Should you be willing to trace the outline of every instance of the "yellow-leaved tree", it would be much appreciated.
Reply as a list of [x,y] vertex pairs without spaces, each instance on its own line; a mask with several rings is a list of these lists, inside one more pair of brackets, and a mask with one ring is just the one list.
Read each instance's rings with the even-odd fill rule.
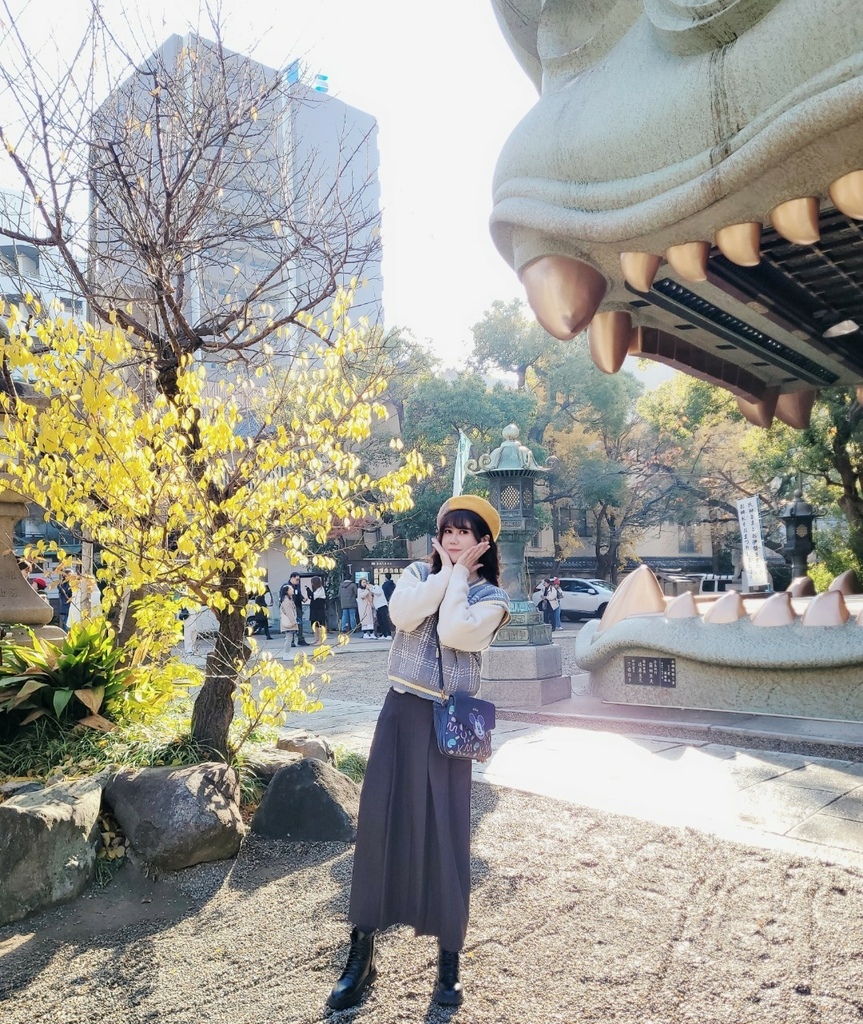
[[[106,601],[118,602],[126,592],[150,591],[163,606],[177,593],[213,610],[220,628],[193,711],[192,737],[209,750],[227,757],[236,688],[250,653],[245,630],[247,598],[260,586],[259,556],[278,536],[294,562],[327,563],[308,552],[309,540],[324,541],[330,531],[371,515],[403,511],[411,506],[411,483],[428,473],[421,458],[394,441],[392,468],[373,476],[365,470],[357,451],[378,416],[386,415],[380,400],[386,385],[384,367],[376,362],[368,330],[347,319],[351,294],[340,291],[327,318],[306,319],[305,330],[295,332],[293,353],[233,379],[209,379],[202,364],[191,355],[183,355],[167,389],[156,367],[142,361],[129,334],[117,326],[102,330],[60,319],[25,324],[13,306],[8,322],[10,336],[0,339],[0,362],[7,382],[26,380],[38,398],[25,402],[10,386],[0,400],[7,417],[0,457],[16,491],[47,509],[55,520],[79,534],[87,534],[103,549],[100,577]],[[159,615],[142,603],[138,615]]]

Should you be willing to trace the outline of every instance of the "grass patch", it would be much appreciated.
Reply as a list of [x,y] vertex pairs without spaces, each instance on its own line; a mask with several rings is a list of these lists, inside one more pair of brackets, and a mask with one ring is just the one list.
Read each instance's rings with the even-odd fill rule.
[[[73,726],[46,717],[16,731],[10,740],[0,743],[0,783],[25,779],[45,783],[61,779],[85,778],[106,769],[194,765],[214,758],[188,736],[189,721],[185,702],[174,714],[167,712],[148,724],[121,725],[109,733]],[[263,729],[257,737],[257,743],[248,745],[231,760],[239,781],[241,811],[247,819],[262,800],[265,787],[248,766],[255,746],[267,746],[275,739],[276,731]],[[333,749],[334,767],[358,784],[362,783],[367,765],[367,757],[337,744]],[[120,865],[106,858],[107,850],[98,869],[105,878]]]
[[239,789],[239,800],[241,813],[247,825],[263,798],[267,786],[258,778],[250,764],[253,760],[253,755],[247,747],[232,760],[232,766],[237,774]]
[[111,766],[138,767],[165,765],[191,765],[207,759],[202,750],[188,735],[181,732],[185,722],[180,719],[166,718],[147,726],[121,727],[110,733],[73,727],[45,718],[19,731],[13,739],[0,747],[0,780],[25,778],[43,781],[61,775],[67,778],[87,777]]
[[333,750],[335,768],[359,784],[363,781],[368,762],[367,757],[355,751],[349,750],[340,745],[336,745]]

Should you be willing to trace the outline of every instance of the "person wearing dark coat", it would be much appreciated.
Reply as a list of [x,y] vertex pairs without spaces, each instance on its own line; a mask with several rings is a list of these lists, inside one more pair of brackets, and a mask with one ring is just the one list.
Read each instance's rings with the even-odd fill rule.
[[310,602],[310,624],[314,632],[316,645],[322,644],[326,627],[326,594],[321,577],[313,576],[310,582],[310,586],[305,589]]
[[339,587],[339,600],[341,611],[340,631],[344,632],[357,630],[357,595],[358,589],[356,584],[350,576],[345,576]]
[[272,603],[272,595],[268,585],[265,585],[265,589],[259,592],[254,598],[255,610],[252,616],[253,628],[253,636],[263,632],[267,640],[271,639],[269,627],[269,608]]
[[308,642],[304,639],[303,622],[303,606],[305,602],[302,594],[301,579],[299,572],[293,572],[289,578],[289,583],[293,589],[297,620],[297,646],[309,646]]

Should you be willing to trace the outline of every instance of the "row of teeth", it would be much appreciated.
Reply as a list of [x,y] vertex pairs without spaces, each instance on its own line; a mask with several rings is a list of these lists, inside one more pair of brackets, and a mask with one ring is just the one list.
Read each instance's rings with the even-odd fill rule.
[[[792,244],[813,245],[819,241],[819,198],[810,196],[786,201],[776,206],[769,214],[769,219],[776,232]],[[746,222],[730,225],[717,231],[714,240],[717,247],[727,259],[740,266],[751,267],[759,264],[762,225],[758,222]],[[710,242],[694,241],[669,247],[665,253],[665,260],[679,276],[694,283],[706,281]],[[863,220],[863,170],[857,170],[840,177],[829,186],[828,193],[835,207],[852,219]],[[621,253],[622,270],[627,281],[635,290],[649,292],[661,261],[661,257],[639,252]]]
[[[667,603],[658,581],[648,566],[641,566],[622,583],[609,603],[598,627],[598,632],[604,631],[623,619],[637,616],[662,614],[667,620],[701,617],[706,624],[726,624],[748,617],[740,592],[729,591],[712,603],[703,617],[692,593],[684,592]],[[791,602],[794,596],[803,596],[803,588],[795,589],[796,581],[788,591],[776,593],[765,599],[751,619],[753,626],[768,627],[792,625],[799,620],[802,626],[843,626],[852,618],[843,596],[857,589],[850,584],[850,573],[845,573],[835,579],[828,591],[812,597],[802,616],[798,617]],[[863,610],[855,618],[855,625],[863,626]]]
[[[544,329],[559,340],[569,340],[587,327],[591,357],[601,372],[618,373],[630,351],[639,351],[630,313],[618,310],[597,313],[608,286],[603,274],[582,261],[566,256],[545,256],[524,268],[520,273],[529,303]],[[784,201],[773,209],[768,217],[775,231],[792,244],[811,245],[819,241],[819,200],[815,196]],[[755,425],[769,426],[775,416],[800,429],[808,425],[816,391],[809,391],[783,395],[770,395],[758,402],[738,401],[742,414]],[[715,233],[715,245],[734,264],[750,267],[760,263],[761,222],[746,222],[726,226]],[[694,241],[669,246],[663,258],[680,277],[695,284],[706,280],[710,242]],[[863,220],[863,170],[855,170],[835,180],[827,191],[835,208],[852,219]],[[623,274],[629,285],[638,292],[649,293],[663,257],[643,252],[623,252],[620,257]]]

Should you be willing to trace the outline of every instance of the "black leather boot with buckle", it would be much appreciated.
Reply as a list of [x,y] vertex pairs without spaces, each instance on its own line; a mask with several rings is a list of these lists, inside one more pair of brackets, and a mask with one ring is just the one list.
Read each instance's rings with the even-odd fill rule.
[[374,959],[374,948],[375,932],[363,932],[354,926],[351,933],[351,944],[344,970],[327,1000],[327,1005],[331,1008],[337,1010],[345,1009],[355,1005],[361,998],[365,990],[373,984],[377,975]]
[[442,1005],[458,1006],[462,1004],[464,995],[459,970],[459,953],[445,950],[441,946],[439,950],[438,969],[438,977],[433,996],[435,1002]]

